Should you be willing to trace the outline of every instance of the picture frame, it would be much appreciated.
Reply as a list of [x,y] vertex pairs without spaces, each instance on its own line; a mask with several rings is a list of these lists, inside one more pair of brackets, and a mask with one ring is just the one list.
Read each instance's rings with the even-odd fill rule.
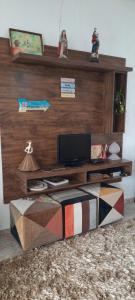
[[19,53],[24,53],[36,55],[42,55],[44,54],[44,50],[43,43],[42,34],[20,30],[11,28],[9,28],[10,45],[11,49],[11,54],[14,56]]
[[101,144],[93,144],[95,145],[91,145],[91,159],[99,159],[103,158],[102,153],[103,155],[103,145]]

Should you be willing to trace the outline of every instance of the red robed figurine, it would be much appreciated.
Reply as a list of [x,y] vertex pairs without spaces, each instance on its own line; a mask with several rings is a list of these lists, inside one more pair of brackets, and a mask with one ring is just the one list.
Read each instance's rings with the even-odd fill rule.
[[97,30],[98,29],[94,28],[94,31],[92,35],[92,46],[91,59],[96,60],[98,60],[99,56],[98,52],[99,50],[99,39],[98,35]]

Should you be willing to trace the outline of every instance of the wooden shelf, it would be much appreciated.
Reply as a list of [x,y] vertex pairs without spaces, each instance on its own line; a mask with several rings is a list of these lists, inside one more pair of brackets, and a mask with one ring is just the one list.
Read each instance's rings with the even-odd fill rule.
[[44,190],[45,191],[28,191],[27,194],[28,195],[30,196],[38,194],[48,194],[54,192],[66,190],[74,188],[82,187],[80,186],[85,185],[91,184],[98,183],[106,182],[104,183],[111,183],[120,182],[122,179],[122,177],[118,176],[120,177],[113,178],[103,179],[99,181],[100,180],[93,180],[85,182],[75,182],[75,181],[73,182],[62,186],[49,188]]
[[116,71],[117,72],[128,72],[133,70],[132,68],[128,67],[122,67],[118,66],[117,68],[115,65],[115,67],[102,63],[100,63],[100,60],[98,63],[94,62],[85,61],[81,60],[71,59],[61,59],[57,57],[45,56],[34,55],[30,54],[20,53],[12,57],[12,62],[27,64],[31,64],[42,65],[59,68],[76,69],[80,69],[89,71],[102,72]]
[[17,171],[17,176],[24,180],[28,180],[45,178],[49,177],[58,176],[65,176],[67,175],[81,173],[91,171],[96,171],[104,169],[114,168],[115,167],[119,167],[132,166],[132,162],[128,160],[122,159],[118,160],[114,160],[116,161],[108,160],[107,160],[101,163],[95,164],[91,164],[91,163],[83,165],[84,166],[74,167],[63,167],[57,166],[55,169],[51,168],[51,166],[46,169],[32,172],[22,172],[18,170]]
[[46,189],[43,191],[38,191],[40,192],[34,191],[29,191],[28,190],[27,195],[31,196],[37,194],[41,194],[45,193],[43,194],[48,194],[52,192],[63,191],[61,190],[66,190],[79,187],[84,184],[81,182],[73,181],[75,182],[72,182],[68,184],[62,185],[64,186],[55,187],[51,187],[47,189]]
[[104,179],[106,178],[99,180],[97,179],[88,181],[87,184],[100,183],[98,182],[103,183],[101,182],[109,183],[113,183],[122,181],[123,176],[122,178],[122,176],[119,176],[114,178],[112,177],[108,178]]
[[[59,166],[59,169],[58,167],[54,169],[46,170],[41,170],[33,172],[25,172],[17,171],[17,176],[19,180],[21,189],[25,194],[25,195],[29,196],[37,194],[43,194],[43,193],[47,194],[53,192],[74,188],[81,187],[79,186],[92,183],[107,182],[113,183],[114,182],[118,182],[122,180],[122,176],[120,176],[113,178],[94,179],[87,181],[87,173],[89,172],[104,171],[102,170],[108,171],[114,168],[120,168],[124,171],[130,176],[132,171],[132,162],[127,160],[119,160],[115,161],[107,160],[108,161],[98,164],[95,165],[91,164],[86,164],[80,167],[69,167],[63,168]],[[53,177],[56,176],[61,176],[69,178],[69,184],[57,187],[52,187],[40,192],[36,191],[28,191],[28,185],[29,181],[34,180],[41,179],[49,177]]]

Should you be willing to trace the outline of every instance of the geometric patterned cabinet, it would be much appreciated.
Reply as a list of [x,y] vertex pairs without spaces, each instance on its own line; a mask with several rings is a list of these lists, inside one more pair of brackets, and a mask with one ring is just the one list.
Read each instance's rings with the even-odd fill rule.
[[46,195],[42,195],[33,200],[21,199],[15,200],[10,203],[11,227],[11,232],[22,246],[23,250],[26,250],[34,248],[38,246],[62,239],[62,212],[61,205],[47,196]]
[[63,231],[64,235],[63,236],[64,238],[68,238],[76,235],[79,234],[88,232],[90,230],[97,228],[98,224],[97,220],[97,198],[94,196],[78,189],[72,189],[67,191],[54,193],[50,194],[51,197],[57,201],[62,205],[63,219]]
[[10,202],[11,228],[11,232],[20,243],[22,246],[23,250],[27,250],[59,240],[63,238],[68,238],[78,234],[88,232],[89,230],[109,224],[121,219],[124,213],[124,195],[122,190],[113,186],[96,184],[92,184],[83,186],[79,189],[75,189],[67,190],[50,194],[50,197],[45,195],[38,196],[33,200],[21,199],[15,200]]
[[112,223],[119,220],[123,217],[124,213],[124,195],[123,191],[119,188],[114,187],[109,185],[91,184],[80,188],[98,197],[98,211],[99,227]]
[[102,187],[100,188],[99,201],[99,225],[100,227],[107,224],[112,223],[119,220],[123,217],[124,213],[124,195],[123,191],[119,188],[118,188],[110,186],[106,187]]

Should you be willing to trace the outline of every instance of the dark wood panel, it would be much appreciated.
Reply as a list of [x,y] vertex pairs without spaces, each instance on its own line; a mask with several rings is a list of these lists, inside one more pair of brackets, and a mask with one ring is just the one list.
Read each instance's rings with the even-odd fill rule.
[[[125,58],[110,56],[100,54],[100,61],[104,64],[108,64],[113,66],[116,67],[118,66],[123,67],[125,66],[126,60]],[[86,52],[75,50],[68,49],[69,57],[75,60],[89,60],[90,52]],[[46,45],[45,48],[45,54],[46,56],[50,56],[57,57],[57,54],[58,52],[56,47]]]
[[[65,76],[65,70],[59,69],[52,72],[51,68],[44,69],[39,67],[38,74],[33,72],[33,68],[30,70],[28,66],[25,70],[16,70],[11,64],[11,68],[3,69],[0,70],[0,83],[1,87],[0,92],[0,121],[2,125],[8,127],[7,118],[13,126],[17,125],[22,127],[23,123],[34,125],[38,120],[38,126],[44,125],[49,126],[63,126],[63,119],[64,121],[64,126],[68,128],[76,126],[87,126],[92,132],[104,132],[104,118],[103,114],[106,108],[104,98],[104,81],[105,79],[103,74],[96,73],[92,74],[80,70],[79,75],[77,71],[71,72],[70,70],[66,70],[66,77],[74,77],[76,80],[76,99],[70,99],[60,98],[60,78]],[[51,108],[46,113],[42,112],[35,112],[19,113],[17,99],[20,97],[25,97],[29,99],[48,99],[51,104]],[[10,106],[5,104],[10,102]]]

